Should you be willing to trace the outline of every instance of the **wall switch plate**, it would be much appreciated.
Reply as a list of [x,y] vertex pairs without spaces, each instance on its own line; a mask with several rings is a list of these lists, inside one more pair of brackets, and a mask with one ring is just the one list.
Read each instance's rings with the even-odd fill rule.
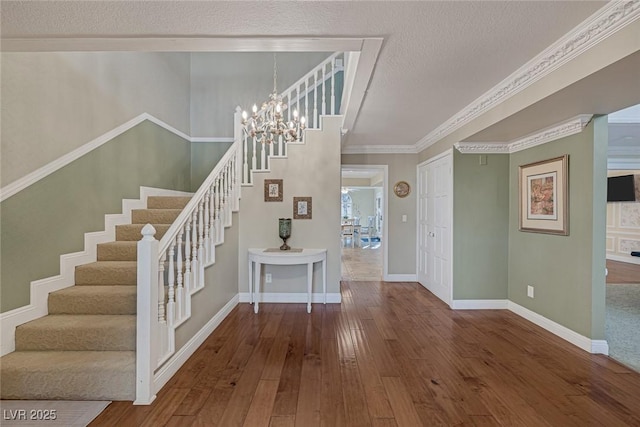
[[531,298],[534,298],[534,287],[530,285],[528,285],[527,288],[527,296]]
[[407,216],[408,215],[404,214],[402,216],[402,222],[407,222]]
[[268,283],[272,283],[272,274],[270,273],[266,273],[265,276],[265,282]]

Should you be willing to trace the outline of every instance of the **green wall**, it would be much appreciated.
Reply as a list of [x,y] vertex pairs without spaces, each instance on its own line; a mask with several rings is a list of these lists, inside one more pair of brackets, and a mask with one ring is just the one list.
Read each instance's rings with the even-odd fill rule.
[[59,258],[61,254],[76,252],[84,250],[84,232],[104,230],[104,215],[110,213],[121,213],[122,198],[139,198],[139,186],[146,186],[186,191],[190,191],[190,143],[181,138],[150,122],[145,121],[89,153],[11,197],[0,204],[1,249],[2,255],[1,263],[0,308],[3,312],[29,304],[31,281],[59,274]]
[[191,145],[191,191],[195,192],[209,175],[215,166],[233,143],[231,142],[193,142]]
[[[606,186],[607,117],[597,117],[581,133],[526,150],[511,155],[510,170],[509,258],[508,284],[510,300],[591,339],[604,339]],[[569,154],[569,236],[561,236],[518,231],[518,166],[559,156]],[[527,284],[535,287],[535,299],[526,297]]]
[[[507,299],[508,293],[509,191],[509,156],[501,154],[491,155],[463,154],[454,149],[454,160],[453,265],[453,300],[478,299]],[[487,160],[483,166],[479,163],[481,158]]]

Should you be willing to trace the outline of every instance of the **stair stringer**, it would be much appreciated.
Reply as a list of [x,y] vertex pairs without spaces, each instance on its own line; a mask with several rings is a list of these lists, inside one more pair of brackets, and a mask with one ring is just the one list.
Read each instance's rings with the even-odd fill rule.
[[122,214],[105,214],[105,230],[96,232],[88,232],[84,234],[84,251],[60,255],[60,274],[58,275],[33,281],[30,284],[30,304],[0,314],[0,357],[15,351],[15,330],[20,325],[47,315],[48,311],[48,294],[69,287],[75,285],[75,268],[80,265],[95,262],[97,258],[97,244],[115,241],[115,232],[116,226],[131,223],[131,210],[136,209],[144,209],[147,205],[147,198],[151,196],[189,196],[193,193],[149,187],[140,187],[140,199],[122,199]]

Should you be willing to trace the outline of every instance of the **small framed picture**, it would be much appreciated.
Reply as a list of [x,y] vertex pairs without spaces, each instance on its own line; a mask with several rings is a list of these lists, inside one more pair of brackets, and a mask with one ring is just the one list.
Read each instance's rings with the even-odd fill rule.
[[564,235],[569,235],[568,212],[568,154],[560,157],[520,166],[519,171],[519,183],[520,191],[519,210],[520,216],[519,226],[520,231]]
[[283,202],[283,179],[265,179],[264,184],[264,202]]
[[312,219],[312,197],[294,197],[293,211],[294,209],[293,215],[294,219]]

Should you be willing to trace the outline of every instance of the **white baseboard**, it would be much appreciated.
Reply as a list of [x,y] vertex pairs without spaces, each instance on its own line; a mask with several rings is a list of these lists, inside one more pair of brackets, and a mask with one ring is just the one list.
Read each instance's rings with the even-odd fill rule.
[[545,317],[509,300],[508,305],[508,309],[513,312],[565,340],[589,353],[596,353],[608,355],[608,345],[606,341],[602,340],[593,340],[580,334]]
[[505,299],[503,300],[453,300],[451,306],[452,309],[469,310],[475,310],[504,309],[508,309],[508,305],[509,301]]
[[417,275],[415,274],[386,274],[388,275],[384,275],[383,280],[389,282],[416,282],[417,280]]
[[[261,293],[259,301],[261,303],[307,303],[307,293]],[[327,303],[341,303],[341,293],[327,293]],[[324,293],[312,293],[312,303],[323,303],[324,299]],[[246,303],[250,302],[250,294],[247,292],[240,292],[240,303]]]
[[105,214],[105,231],[84,233],[84,251],[60,255],[60,271],[59,275],[33,281],[30,285],[30,304],[0,314],[0,326],[2,334],[0,340],[0,356],[15,351],[15,328],[20,325],[44,316],[48,314],[48,294],[69,287],[75,285],[75,267],[87,263],[95,262],[97,258],[97,244],[115,241],[115,226],[131,223],[131,210],[145,208],[148,196],[156,196],[163,195],[168,196],[191,195],[191,193],[147,187],[140,187],[140,199],[123,199],[122,204],[122,214]]
[[154,377],[154,386],[157,393],[175,374],[183,364],[187,361],[206,339],[220,324],[231,312],[235,308],[239,302],[239,294],[236,294],[219,312],[214,315],[210,321],[199,331],[179,350],[158,370]]

